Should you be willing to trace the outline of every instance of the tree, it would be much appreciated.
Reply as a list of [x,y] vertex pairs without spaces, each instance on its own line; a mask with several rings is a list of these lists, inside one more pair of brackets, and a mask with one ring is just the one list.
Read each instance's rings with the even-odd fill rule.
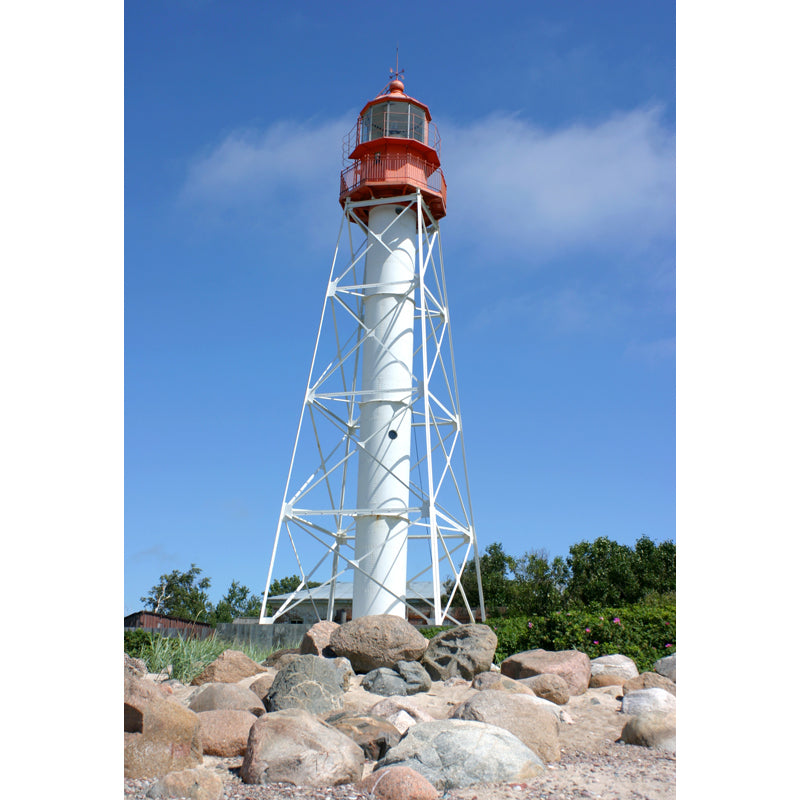
[[[273,580],[269,589],[269,597],[276,595],[287,594],[295,590],[300,584],[302,579],[297,574]],[[307,588],[313,588],[319,586],[321,582],[309,581],[305,584]]]
[[[480,556],[481,581],[485,606],[489,614],[491,609],[508,607],[511,596],[509,575],[514,566],[514,558],[505,553],[500,542],[488,545],[483,555]],[[474,608],[479,606],[479,598],[475,565],[474,560],[470,560],[463,570],[461,581],[470,606]],[[445,582],[445,593],[449,596],[455,582],[451,579]],[[459,605],[463,600],[458,592],[453,603]]]
[[614,606],[636,602],[639,597],[638,582],[633,567],[633,553],[630,548],[604,537],[599,537],[593,542],[582,541],[570,547],[567,563],[571,573],[567,589],[569,601],[581,605],[591,605]]
[[594,605],[617,606],[640,602],[649,596],[675,593],[675,545],[670,540],[657,545],[645,535],[636,542],[635,549],[622,545],[605,537],[600,537],[591,543],[584,541],[571,546],[567,563],[571,573],[567,587],[568,601],[581,605]]
[[559,556],[551,566],[546,550],[530,551],[514,561],[512,570],[514,579],[510,587],[510,595],[509,610],[518,614],[545,616],[561,608],[563,604],[562,595],[565,581],[563,571],[565,567],[563,560]]
[[637,541],[635,547],[633,565],[640,587],[641,599],[654,595],[674,595],[676,588],[676,551],[675,542],[668,540],[656,545],[648,536],[642,536]]
[[227,592],[217,604],[212,614],[213,623],[231,622],[237,617],[252,617],[260,615],[261,605],[261,598],[255,594],[250,592],[248,588],[237,581],[233,580]]
[[212,609],[206,590],[211,586],[209,577],[198,578],[203,571],[193,563],[188,571],[182,572],[175,570],[160,577],[159,583],[152,587],[149,593],[140,599],[150,611],[165,615],[193,621],[207,622]]

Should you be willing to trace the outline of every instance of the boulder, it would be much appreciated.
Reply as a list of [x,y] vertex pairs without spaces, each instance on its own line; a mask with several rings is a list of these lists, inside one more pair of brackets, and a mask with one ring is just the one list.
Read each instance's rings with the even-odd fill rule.
[[438,800],[439,794],[435,787],[426,779],[413,769],[401,766],[383,768],[371,773],[354,787],[357,791],[365,793],[371,798],[378,800]]
[[255,694],[260,699],[262,703],[265,703],[267,695],[275,679],[275,674],[269,674],[262,675],[249,684],[249,690]]
[[656,661],[653,667],[653,671],[669,679],[674,683],[676,683],[676,654],[673,653]]
[[540,699],[530,696],[488,691],[477,693],[455,708],[451,714],[451,719],[472,720],[487,723],[508,730],[546,762],[560,761],[559,727],[558,710],[555,715],[549,710],[542,707]]
[[193,800],[220,800],[223,796],[223,783],[219,776],[205,769],[199,768],[179,771],[170,773],[159,779],[148,789],[146,796],[152,798],[171,798],[178,797]]
[[661,688],[676,696],[676,684],[669,679],[657,673],[647,671],[642,673],[638,676],[627,681],[622,686],[623,694],[643,689],[656,688]]
[[497,672],[488,671],[477,674],[472,682],[472,687],[480,691],[489,690],[502,691],[508,693],[515,693],[532,695],[534,693],[532,689],[518,681],[507,677]]
[[432,683],[429,675],[425,668],[417,661],[400,661],[396,664],[395,669],[406,683],[406,694],[410,695],[428,691],[431,687]]
[[241,651],[229,649],[224,651],[216,660],[211,663],[197,676],[192,680],[191,685],[200,685],[211,682],[234,683],[248,677],[256,675],[264,671],[263,667],[248,657]]
[[202,745],[200,735],[200,724],[197,715],[172,698],[166,696],[155,686],[145,679],[135,677],[132,673],[125,673],[124,691],[124,776],[130,778],[159,778],[171,772],[194,767],[202,764]]
[[399,742],[401,733],[397,728],[385,719],[374,715],[364,714],[336,713],[325,718],[325,723],[340,731],[356,742],[362,750],[366,759],[376,761],[383,757],[389,749]]
[[660,687],[629,692],[623,696],[621,711],[624,715],[637,716],[654,712],[676,712],[676,697]]
[[637,677],[639,673],[634,661],[628,657],[620,654],[614,654],[599,657],[591,660],[590,665],[591,669],[590,688],[614,685],[622,686],[626,680]]
[[403,618],[391,615],[372,615],[355,619],[340,626],[331,633],[330,646],[336,655],[348,658],[355,672],[361,674],[382,667],[392,668],[400,661],[418,661],[428,648],[428,640]]
[[406,732],[411,726],[421,722],[433,721],[434,717],[426,711],[414,705],[412,701],[406,701],[401,697],[394,696],[378,702],[369,709],[369,714],[386,719],[402,733]]
[[590,678],[589,688],[606,688],[612,686],[621,687],[625,679],[617,675],[609,674],[601,674]]
[[523,781],[541,774],[544,768],[542,760],[515,736],[503,728],[471,720],[448,719],[420,723],[410,728],[403,738],[376,765],[376,770],[386,766],[406,766],[419,773],[441,792],[481,783]]
[[220,710],[202,711],[197,714],[200,721],[200,734],[204,755],[210,755],[222,757],[241,757],[245,754],[250,729],[258,717],[248,711],[236,709]]
[[134,658],[125,653],[124,656],[124,668],[126,674],[130,673],[135,677],[141,678],[145,676],[148,671],[146,663],[144,660],[138,658]]
[[646,713],[635,717],[627,722],[623,728],[620,739],[627,744],[643,746],[672,752],[676,752],[676,716],[674,712],[663,711]]
[[332,655],[333,651],[329,647],[331,633],[340,627],[338,623],[325,620],[316,623],[305,633],[300,645],[299,654],[309,654],[328,657]]
[[558,705],[564,705],[569,701],[570,693],[570,688],[565,679],[556,674],[544,673],[543,674],[519,679],[519,683],[532,691],[536,696],[549,701]]
[[299,646],[298,648],[285,648],[274,651],[261,663],[262,667],[271,667],[276,666],[276,664],[284,655],[293,654],[300,654]]
[[519,679],[544,674],[554,674],[563,678],[567,683],[570,695],[575,696],[583,694],[588,687],[591,675],[590,661],[586,654],[576,650],[550,651],[535,649],[512,655],[501,663],[501,673],[514,679]]
[[[393,725],[402,735],[411,727],[417,723],[417,720],[404,710],[399,710],[387,716],[386,721]],[[431,719],[425,721],[430,721],[434,718],[432,716]]]
[[278,672],[279,671],[289,665],[301,655],[298,651],[293,652],[286,652],[274,661],[272,665]]
[[310,654],[297,656],[290,664],[279,671],[266,697],[267,710],[271,712],[295,708],[301,708],[313,714],[322,714],[342,709],[343,703],[345,677],[342,670],[328,659]]
[[363,771],[364,757],[362,750],[352,739],[334,728],[320,721],[303,709],[294,708],[270,713],[258,719],[251,729],[246,752],[240,770],[240,776],[245,784],[267,784],[275,782],[287,782],[298,786],[327,787],[354,782],[360,779]]
[[227,683],[212,683],[206,685],[202,689],[192,696],[188,706],[191,710],[197,712],[217,710],[243,710],[259,716],[266,712],[265,706],[257,695],[251,690],[235,684]]
[[470,681],[478,674],[489,670],[494,658],[497,645],[497,636],[489,626],[481,624],[464,624],[441,632],[431,639],[421,661],[433,680],[443,681],[451,677],[460,677]]
[[363,676],[361,686],[367,691],[387,697],[394,696],[406,696],[429,690],[431,686],[431,678],[419,662],[413,661],[399,661],[394,670],[384,667],[372,670]]
[[386,697],[395,696],[405,696],[408,694],[406,690],[406,683],[400,674],[394,670],[386,667],[383,667],[372,670],[363,676],[361,683],[362,688],[371,693],[381,695]]

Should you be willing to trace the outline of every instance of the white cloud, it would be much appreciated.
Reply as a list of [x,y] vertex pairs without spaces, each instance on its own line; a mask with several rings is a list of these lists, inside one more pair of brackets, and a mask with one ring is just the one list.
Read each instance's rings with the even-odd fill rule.
[[[675,215],[675,137],[663,122],[657,107],[616,114],[594,125],[576,124],[553,131],[544,130],[516,116],[499,114],[463,126],[441,123],[444,171],[448,184],[447,236],[498,252],[529,252],[525,262],[540,260],[552,254],[599,249],[612,252],[640,250],[659,238],[673,236]],[[329,215],[337,200],[342,138],[352,128],[355,113],[339,119],[307,122],[277,121],[265,131],[235,131],[191,163],[181,195],[183,201],[219,214],[232,211],[262,217],[286,209],[301,221],[317,214]]]
[[490,239],[493,246],[512,250],[531,249],[533,258],[557,252],[596,249],[616,251],[646,248],[652,241],[673,235],[675,218],[675,137],[664,125],[658,108],[648,108],[617,115],[595,125],[576,124],[556,131],[545,131],[515,116],[497,115],[463,127],[442,124],[443,158],[448,186],[448,219],[460,238]]
[[341,119],[309,122],[277,121],[263,131],[249,129],[230,132],[220,143],[194,159],[190,165],[180,195],[181,202],[196,211],[201,209],[207,216],[251,220],[266,220],[268,225],[277,221],[279,214],[295,222],[313,236],[314,232],[308,221],[314,214],[336,215],[335,206],[339,192],[338,173],[342,168],[341,144],[344,134],[352,127],[356,114]]

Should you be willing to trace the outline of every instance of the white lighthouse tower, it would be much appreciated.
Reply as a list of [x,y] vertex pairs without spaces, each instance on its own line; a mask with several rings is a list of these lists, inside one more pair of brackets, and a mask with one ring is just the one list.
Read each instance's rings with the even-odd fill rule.
[[[460,580],[470,559],[475,565],[480,619],[485,617],[470,496],[438,222],[445,216],[446,186],[439,159],[439,137],[427,106],[409,96],[395,71],[393,81],[365,107],[344,143],[345,168],[341,174],[339,197],[343,214],[269,567],[260,620],[265,625],[289,617],[300,603],[311,604],[318,618],[335,619],[338,600],[352,600],[352,618],[378,614],[422,618],[428,625],[475,620]],[[284,573],[300,573],[301,584],[286,596],[270,601],[269,590],[277,564]]]

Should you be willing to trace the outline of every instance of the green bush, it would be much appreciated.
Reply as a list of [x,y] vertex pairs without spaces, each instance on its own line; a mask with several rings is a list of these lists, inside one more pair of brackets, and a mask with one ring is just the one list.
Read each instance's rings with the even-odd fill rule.
[[141,629],[137,629],[129,631],[124,631],[124,649],[125,653],[134,658],[143,658],[143,654],[146,648],[150,645],[151,639],[151,633]]
[[551,651],[573,649],[586,653],[590,659],[616,653],[626,655],[636,663],[640,672],[651,670],[655,661],[676,651],[675,603],[651,603],[595,610],[572,609],[557,612],[546,617],[489,618],[486,623],[497,633],[498,641],[495,662],[499,664],[511,654],[539,648]]

